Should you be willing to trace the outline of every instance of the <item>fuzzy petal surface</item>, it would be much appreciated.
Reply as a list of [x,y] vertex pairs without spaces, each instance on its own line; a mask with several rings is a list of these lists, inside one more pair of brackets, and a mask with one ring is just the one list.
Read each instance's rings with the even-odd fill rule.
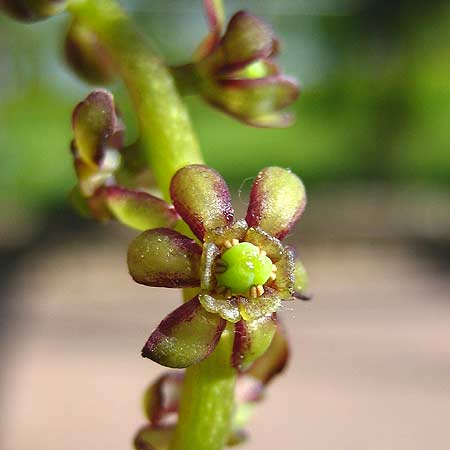
[[231,18],[220,46],[225,56],[225,64],[233,67],[244,65],[256,59],[269,57],[274,52],[274,35],[271,27],[260,19],[245,11],[239,11]]
[[87,98],[78,104],[73,111],[72,120],[72,125],[74,133],[74,142],[78,157],[85,163],[89,165],[96,166],[100,165],[104,157],[107,145],[110,141],[115,139],[115,134],[120,132],[123,127],[117,116],[115,108],[112,94],[105,90],[98,89],[89,94]]
[[306,194],[303,184],[299,178],[289,170],[277,167],[269,167],[261,171],[258,175],[251,189],[249,206],[247,211],[246,220],[250,226],[259,226],[268,233],[282,240],[290,231],[301,215],[306,205]]
[[131,243],[128,250],[128,266],[130,274],[136,282],[149,286],[185,288],[200,286],[200,270],[201,248],[195,241],[173,230],[165,228],[157,228],[140,233]]
[[276,331],[269,348],[262,356],[255,361],[247,371],[246,374],[259,380],[264,384],[268,384],[273,378],[284,370],[288,361],[290,352],[288,343],[285,332],[278,318]]
[[232,366],[241,371],[247,369],[255,360],[263,355],[269,347],[276,330],[277,325],[275,313],[270,316],[264,316],[258,319],[250,321],[240,320],[235,326],[234,342],[232,356]]

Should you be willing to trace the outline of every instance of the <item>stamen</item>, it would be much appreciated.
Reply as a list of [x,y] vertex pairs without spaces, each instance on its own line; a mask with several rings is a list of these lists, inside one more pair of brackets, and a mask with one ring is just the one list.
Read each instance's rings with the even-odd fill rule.
[[277,276],[276,273],[272,272],[269,277],[273,282],[275,280]]
[[225,240],[224,245],[225,247],[230,248],[233,246],[231,242],[229,240]]
[[277,270],[278,270],[276,265],[274,263],[272,266],[272,270],[273,272],[277,272]]
[[263,257],[267,256],[267,254],[265,250],[260,249],[260,253],[259,253],[261,257]]
[[257,288],[256,286],[252,286],[250,289],[250,297],[252,298],[256,298],[258,297]]
[[258,297],[262,296],[263,295],[265,291],[264,292],[264,287],[261,285],[257,285],[256,288]]
[[231,242],[231,245],[234,246],[238,245],[239,244],[239,240],[234,238],[233,238]]
[[221,294],[225,292],[227,288],[224,286],[221,285],[216,288],[218,289],[216,289],[219,294]]

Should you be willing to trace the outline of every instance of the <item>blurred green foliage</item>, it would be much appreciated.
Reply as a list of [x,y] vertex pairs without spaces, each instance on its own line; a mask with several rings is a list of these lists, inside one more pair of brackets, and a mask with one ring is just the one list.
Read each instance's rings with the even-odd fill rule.
[[[303,92],[295,107],[298,117],[296,125],[286,130],[250,129],[193,98],[187,99],[207,162],[222,172],[228,181],[238,186],[245,178],[254,176],[261,167],[274,164],[293,168],[310,187],[359,180],[450,185],[450,78],[448,46],[450,39],[450,4],[444,2],[418,3],[399,2],[394,12],[386,8],[385,2],[345,2],[353,7],[333,10],[340,2],[329,0],[329,13],[305,13],[301,6],[305,2],[287,2],[291,9],[267,11],[268,2],[248,2],[255,13],[268,16],[284,43],[282,64],[303,82]],[[76,79],[65,66],[62,56],[63,37],[67,27],[67,17],[59,17],[34,25],[18,24],[2,17],[0,21],[0,202],[38,209],[46,205],[62,202],[75,181],[68,149],[71,136],[70,118],[72,107],[92,89]],[[206,30],[199,2],[184,2],[186,8],[166,7],[161,10],[144,7],[149,2],[129,2],[142,30],[156,42],[170,61],[184,62]],[[130,141],[136,137],[136,128],[128,99],[121,84],[112,86],[120,107],[124,112]],[[229,2],[241,8],[248,3]]]

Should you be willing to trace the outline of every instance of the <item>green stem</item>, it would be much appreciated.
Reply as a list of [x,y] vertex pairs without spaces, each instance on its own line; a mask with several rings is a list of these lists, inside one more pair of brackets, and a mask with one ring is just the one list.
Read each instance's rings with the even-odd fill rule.
[[[188,164],[203,163],[197,140],[193,132],[187,111],[179,96],[172,76],[162,61],[154,52],[115,0],[71,0],[69,10],[76,19],[81,21],[95,33],[112,58],[129,91],[140,124],[141,144],[160,188],[165,198],[169,199],[169,186],[171,178],[178,169]],[[186,376],[183,388],[178,426],[170,450],[219,450],[223,448],[229,436],[234,396],[235,372],[230,366],[232,333],[225,331],[215,351],[205,360],[199,364],[186,370]]]

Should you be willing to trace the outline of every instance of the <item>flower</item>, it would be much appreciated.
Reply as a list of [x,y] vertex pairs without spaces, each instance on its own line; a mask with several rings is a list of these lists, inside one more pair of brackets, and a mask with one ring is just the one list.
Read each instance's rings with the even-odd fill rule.
[[74,138],[71,143],[71,147],[78,184],[76,188],[72,193],[72,200],[79,209],[101,221],[115,219],[130,227],[140,230],[163,226],[171,227],[180,219],[172,206],[151,194],[144,189],[137,186],[130,188],[119,184],[118,177],[126,161],[127,153],[132,147],[124,148],[124,127],[114,103],[113,96],[107,91],[98,89],[90,93],[87,97],[75,107],[72,117],[72,126],[74,133]]
[[281,302],[295,298],[295,287],[304,288],[295,280],[296,264],[293,249],[281,243],[300,216],[306,204],[305,190],[299,178],[290,171],[279,167],[269,167],[259,173],[251,189],[250,201],[245,220],[236,220],[226,183],[216,171],[203,165],[190,165],[179,170],[171,180],[170,192],[175,210],[187,224],[200,243],[170,228],[158,228],[144,231],[131,242],[128,252],[128,268],[135,282],[150,286],[185,288],[199,288],[198,294],[169,314],[154,331],[143,348],[142,355],[167,367],[182,368],[198,363],[213,351],[227,325],[235,330],[231,365],[243,371],[268,348],[277,329],[276,311],[280,308]]
[[[245,441],[247,437],[245,428],[253,412],[255,405],[263,399],[266,387],[286,366],[289,355],[289,350],[286,338],[283,332],[279,327],[270,346],[266,353],[255,361],[244,373],[239,374],[236,385],[231,429],[227,444],[229,446],[237,445]],[[178,419],[178,415],[180,407],[181,393],[184,380],[184,372],[173,371],[165,373],[149,386],[145,392],[143,402],[143,407],[147,422],[144,426],[140,428],[135,437],[135,449],[140,450],[165,450],[169,447]]]
[[63,0],[0,0],[0,10],[2,10],[17,20],[28,22],[38,21],[62,12],[66,7],[66,2]]
[[270,26],[260,19],[245,11],[239,11],[231,19],[223,35],[223,12],[219,8],[219,3],[212,0],[205,0],[204,4],[210,29],[209,33],[195,52],[192,63],[174,68],[173,71],[181,86],[189,79],[192,86],[212,105],[249,125],[260,127],[285,127],[290,125],[294,118],[292,114],[281,111],[298,97],[299,88],[295,79],[282,74],[280,68],[275,64],[273,59],[279,51],[279,42]]

